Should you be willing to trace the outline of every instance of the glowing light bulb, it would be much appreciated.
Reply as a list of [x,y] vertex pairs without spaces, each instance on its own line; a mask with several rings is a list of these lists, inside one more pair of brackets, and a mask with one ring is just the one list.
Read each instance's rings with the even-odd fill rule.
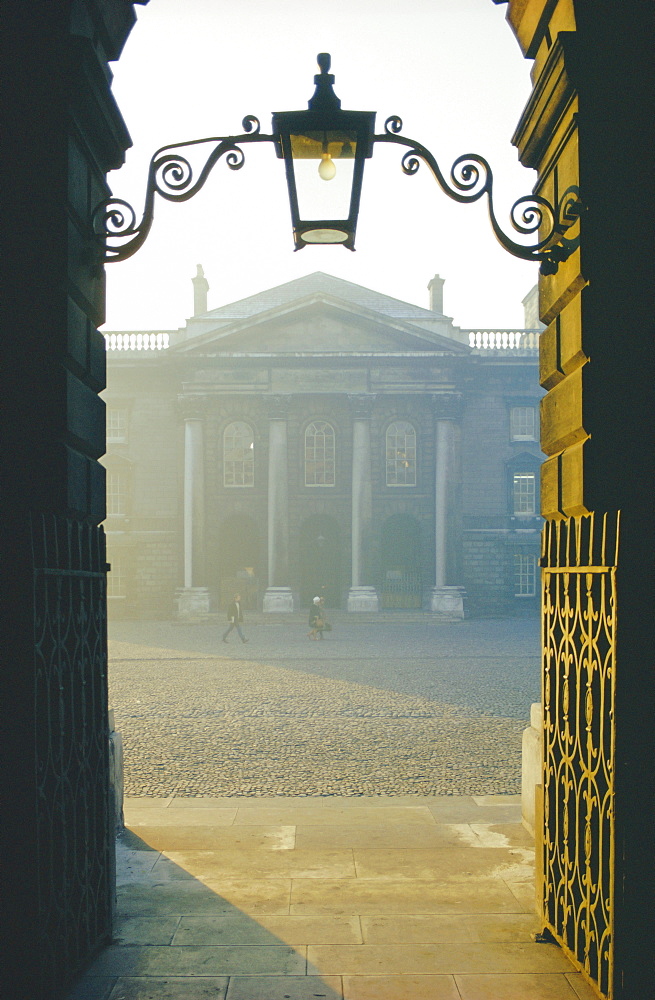
[[326,181],[333,179],[336,173],[336,167],[329,153],[323,153],[318,169],[319,176]]

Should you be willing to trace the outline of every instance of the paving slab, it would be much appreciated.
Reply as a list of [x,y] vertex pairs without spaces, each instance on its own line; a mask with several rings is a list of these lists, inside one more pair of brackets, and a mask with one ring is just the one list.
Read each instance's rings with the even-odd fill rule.
[[[462,1000],[576,1000],[576,993],[565,975],[519,973],[506,974],[456,975],[455,980]],[[593,997],[598,1000],[597,993]]]
[[[320,826],[305,825],[299,815],[296,830],[296,845],[299,849],[312,848],[342,847],[367,849],[384,848],[441,848],[448,845],[457,846],[469,841],[477,839],[472,830],[464,824],[456,824],[404,823],[394,820],[383,823],[350,823],[339,826],[328,824]],[[465,829],[470,834],[466,838]]]
[[410,975],[406,976],[343,976],[343,1000],[461,1000],[454,978],[450,976],[434,975]]
[[142,827],[162,828],[166,827],[191,826],[203,826],[207,824],[214,826],[230,826],[234,823],[237,813],[236,806],[208,806],[202,809],[172,806],[131,806],[129,798],[125,804],[124,812],[126,825],[131,829],[138,831]]
[[88,977],[109,975],[139,977],[158,976],[225,976],[245,974],[286,976],[291,975],[304,975],[306,971],[306,960],[305,949],[271,945],[253,946],[198,946],[170,947],[152,946],[108,947],[92,965],[88,972]]
[[319,977],[315,976],[293,977],[261,977],[236,976],[231,979],[226,1000],[342,1000],[341,977]]
[[271,879],[262,880],[226,879],[217,884],[210,882],[203,884],[195,880],[174,880],[118,889],[117,896],[119,913],[128,916],[207,915],[230,915],[237,909],[256,917],[260,914],[288,914],[291,886],[291,879]]
[[[533,853],[502,848],[483,848],[473,849],[448,845],[441,849],[355,849],[353,853],[358,877],[362,879],[388,877],[395,880],[401,878],[461,882],[475,882],[480,879],[501,879],[514,882],[533,879]],[[157,861],[155,869],[163,862]]]
[[296,827],[292,825],[280,826],[218,826],[196,823],[192,825],[170,825],[154,826],[147,824],[133,827],[133,831],[154,850],[170,852],[200,850],[239,850],[243,849],[280,850],[292,850],[296,845]]
[[437,913],[496,913],[522,912],[523,908],[515,896],[501,880],[478,880],[474,883],[414,879],[360,878],[350,880],[328,880],[294,879],[291,886],[291,913],[300,915],[343,914],[377,915],[381,913],[406,914]]
[[256,922],[244,914],[224,917],[196,917],[182,916],[174,932],[173,945],[269,944],[282,942],[289,945],[328,944],[362,944],[362,935],[359,918],[355,916],[345,917],[259,916]]
[[347,849],[299,850],[243,849],[227,849],[214,851],[177,851],[162,853],[153,868],[153,877],[160,878],[198,879],[203,882],[219,880],[225,878],[295,878],[340,879],[355,878],[356,874],[352,851]]
[[571,970],[570,964],[559,948],[553,945],[534,944],[495,944],[458,942],[443,944],[399,944],[350,946],[346,945],[323,945],[309,946],[307,954],[308,962],[324,974],[340,973],[344,975],[421,974],[508,973],[565,973]]
[[120,977],[108,1000],[225,1000],[229,981],[227,977],[155,977],[138,978]]
[[364,943],[372,944],[466,942],[525,942],[530,940],[530,935],[539,929],[536,917],[528,914],[503,914],[493,913],[480,916],[468,913],[464,915],[442,915],[438,914],[361,916],[361,924]]
[[598,995],[596,990],[589,984],[581,973],[568,973],[565,978],[572,988],[577,1000],[598,1000]]
[[290,806],[285,807],[265,806],[259,807],[252,805],[239,807],[235,824],[240,825],[256,825],[300,823],[305,826],[330,826],[384,824],[397,822],[406,825],[420,824],[434,827],[435,819],[427,805],[397,806],[370,805],[350,806],[341,798],[331,808],[315,807],[310,806],[297,810]]
[[170,945],[178,928],[181,919],[178,915],[166,917],[160,915],[149,917],[129,917],[119,916],[115,924],[113,939],[115,944],[124,945]]
[[90,979],[85,976],[82,981],[77,984],[67,996],[65,1000],[109,1000],[111,994],[117,981],[115,976]]

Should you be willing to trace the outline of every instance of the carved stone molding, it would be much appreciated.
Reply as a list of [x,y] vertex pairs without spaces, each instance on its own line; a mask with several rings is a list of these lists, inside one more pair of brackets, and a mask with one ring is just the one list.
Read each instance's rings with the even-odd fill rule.
[[285,420],[288,416],[290,401],[289,395],[274,395],[265,398],[265,403],[267,412],[269,419],[276,420]]
[[177,411],[179,420],[204,420],[206,414],[208,401],[205,395],[180,394],[177,398]]
[[446,393],[444,394],[433,394],[431,397],[432,410],[435,420],[451,420],[456,421],[461,419],[463,408],[463,399],[460,393]]
[[349,398],[352,407],[354,419],[371,419],[373,408],[376,398],[376,394],[349,394]]

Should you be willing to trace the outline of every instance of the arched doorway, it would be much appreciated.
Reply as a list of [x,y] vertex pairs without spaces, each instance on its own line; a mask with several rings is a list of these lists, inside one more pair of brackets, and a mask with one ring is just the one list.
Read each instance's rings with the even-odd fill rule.
[[420,608],[422,604],[422,593],[423,587],[420,548],[420,528],[418,523],[411,515],[397,514],[388,518],[382,525],[380,543],[380,580],[379,589],[381,605],[385,608]]
[[327,607],[338,607],[341,602],[342,579],[341,564],[341,543],[339,527],[336,521],[328,516],[316,515],[306,519],[302,524],[300,531],[300,601],[303,606],[308,606],[315,595],[324,596]]
[[254,610],[258,607],[259,589],[259,579],[262,568],[261,553],[261,542],[255,521],[247,515],[234,514],[228,517],[220,524],[218,543],[218,588],[220,608],[225,609],[236,592],[240,593],[244,609]]

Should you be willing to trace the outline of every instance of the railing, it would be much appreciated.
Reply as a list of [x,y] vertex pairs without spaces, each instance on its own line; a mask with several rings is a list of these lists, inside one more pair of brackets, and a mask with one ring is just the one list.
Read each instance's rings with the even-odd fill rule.
[[169,347],[169,333],[131,333],[120,333],[116,334],[104,334],[107,351],[131,351],[164,350]]
[[535,331],[510,330],[494,331],[487,331],[478,330],[469,332],[469,346],[474,349],[481,350],[537,350],[539,346],[539,332]]

